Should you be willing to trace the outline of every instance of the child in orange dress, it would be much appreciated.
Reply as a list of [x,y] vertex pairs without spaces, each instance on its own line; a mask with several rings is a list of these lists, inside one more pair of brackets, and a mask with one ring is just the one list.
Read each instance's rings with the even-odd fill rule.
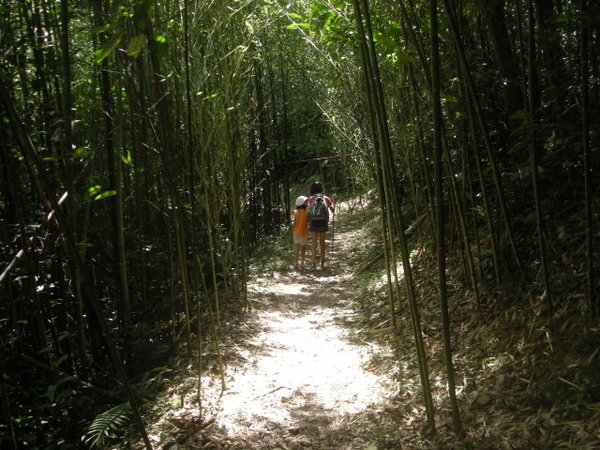
[[306,203],[308,198],[304,196],[300,196],[295,200],[296,210],[294,216],[293,234],[294,252],[294,265],[295,269],[303,269],[305,265],[306,248],[308,243],[308,212]]

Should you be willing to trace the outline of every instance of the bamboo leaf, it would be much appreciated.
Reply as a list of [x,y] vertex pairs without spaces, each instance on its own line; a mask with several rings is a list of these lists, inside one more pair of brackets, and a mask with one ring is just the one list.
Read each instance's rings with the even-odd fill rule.
[[310,24],[306,23],[300,23],[298,24],[293,24],[288,26],[287,29],[299,29],[310,30],[311,26]]
[[55,400],[56,393],[57,387],[56,385],[50,385],[45,393],[40,396],[40,398],[44,398],[45,397],[49,399],[49,401],[53,403]]
[[93,196],[97,194],[102,191],[102,186],[98,185],[93,186],[89,187],[87,191],[89,196]]
[[107,23],[108,24],[106,24],[99,26],[92,27],[91,32],[94,33],[102,33],[108,31],[110,28],[111,30],[112,25]]
[[111,190],[103,192],[95,197],[94,196],[94,201],[100,200],[116,195],[116,190]]
[[137,57],[140,53],[144,47],[146,40],[145,34],[141,33],[131,38],[128,44],[127,51],[127,55],[133,57]]
[[393,38],[392,38],[381,33],[375,33],[373,37],[375,42],[378,44],[392,48],[398,47],[397,46],[397,45]]
[[125,164],[129,166],[133,166],[133,161],[132,156],[130,152],[126,152],[128,153],[125,155],[121,155],[121,161]]
[[94,52],[94,61],[97,63],[101,63],[104,59],[110,55],[115,48],[119,45],[122,40],[124,36],[124,30],[118,30],[106,41],[104,43],[101,48]]

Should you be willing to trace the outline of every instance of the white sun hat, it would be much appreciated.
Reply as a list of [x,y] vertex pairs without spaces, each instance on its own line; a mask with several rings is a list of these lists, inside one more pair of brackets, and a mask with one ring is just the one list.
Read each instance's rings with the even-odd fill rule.
[[295,202],[296,207],[297,206],[302,206],[306,202],[307,198],[308,197],[302,196],[298,196]]

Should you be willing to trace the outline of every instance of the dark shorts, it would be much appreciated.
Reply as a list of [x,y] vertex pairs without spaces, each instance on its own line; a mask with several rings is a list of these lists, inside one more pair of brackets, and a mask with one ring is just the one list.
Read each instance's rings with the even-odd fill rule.
[[328,230],[328,225],[322,226],[311,226],[313,225],[309,226],[309,231],[312,232],[318,232],[316,233],[323,232],[327,232]]

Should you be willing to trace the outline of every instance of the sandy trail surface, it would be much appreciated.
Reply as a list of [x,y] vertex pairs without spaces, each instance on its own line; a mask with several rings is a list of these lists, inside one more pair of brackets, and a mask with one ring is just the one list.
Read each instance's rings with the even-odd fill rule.
[[389,350],[365,339],[366,334],[360,330],[356,312],[352,308],[352,272],[345,264],[347,253],[354,237],[337,222],[335,255],[328,248],[326,268],[314,270],[285,269],[252,279],[249,285],[249,300],[253,307],[253,314],[243,326],[252,330],[250,337],[233,350],[241,364],[227,366],[225,392],[214,405],[219,439],[223,448],[270,449],[377,449],[376,437],[379,418],[394,390],[394,384],[388,373],[378,369],[374,361],[385,358]]

